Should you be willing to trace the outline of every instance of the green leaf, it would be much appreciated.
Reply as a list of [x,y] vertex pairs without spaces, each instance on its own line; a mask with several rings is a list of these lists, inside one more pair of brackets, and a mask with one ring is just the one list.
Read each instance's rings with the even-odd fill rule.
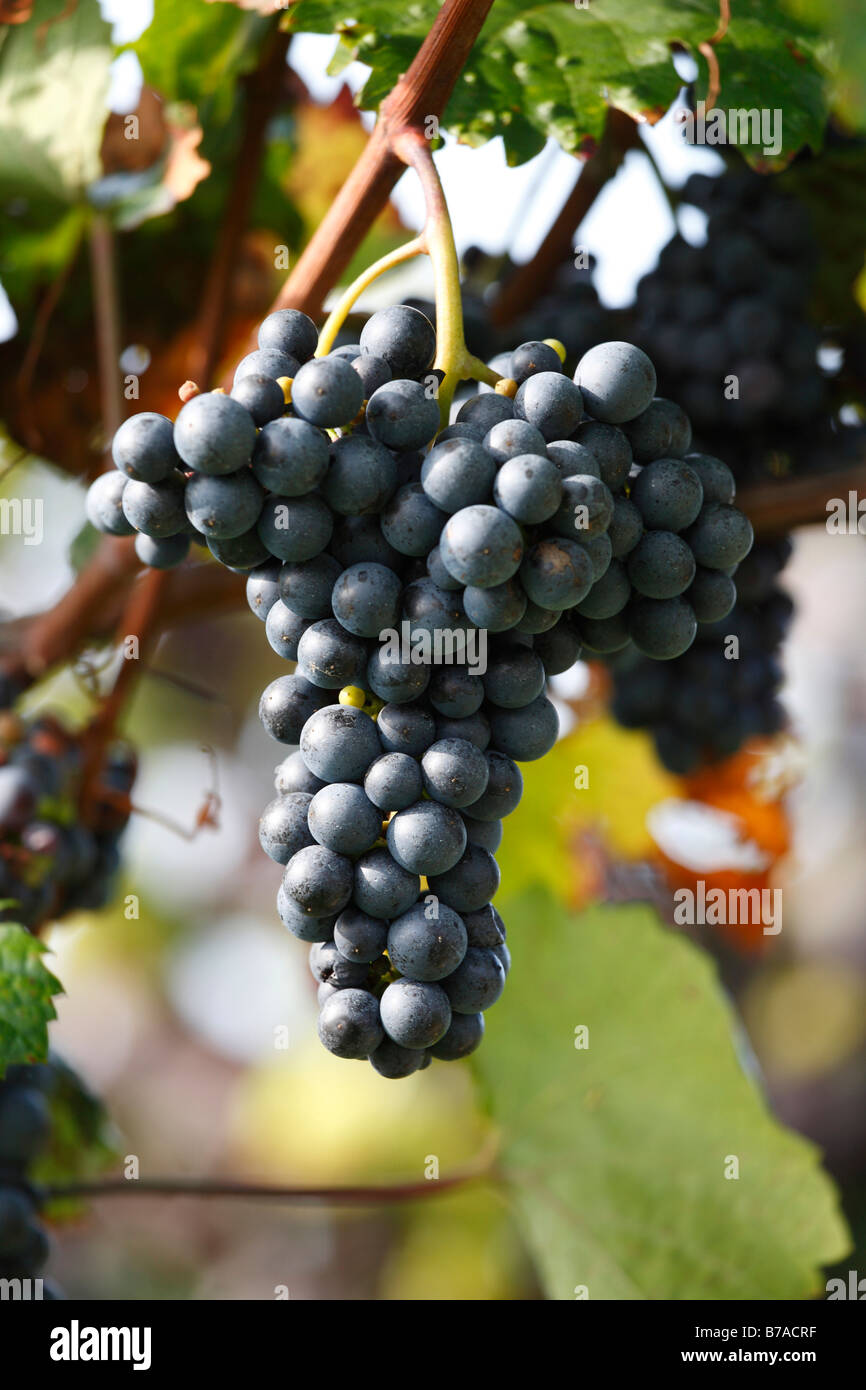
[[[53,1054],[50,1060],[54,1073],[54,1082],[50,1094],[52,1129],[48,1150],[39,1157],[32,1174],[34,1182],[45,1184],[84,1178],[103,1172],[116,1159],[119,1139],[102,1103],[89,1089],[75,1072]],[[52,1217],[77,1210],[80,1203],[52,1203]]]
[[272,25],[272,20],[227,4],[179,5],[176,0],[155,0],[153,21],[132,47],[139,57],[145,81],[166,100],[191,102],[197,109],[207,132],[209,122],[219,128],[230,118],[236,98],[236,79],[255,68],[262,40]]
[[28,22],[11,28],[0,51],[0,195],[68,203],[82,200],[87,185],[101,175],[100,150],[105,119],[111,60],[110,27],[102,17],[98,0],[78,0],[72,8],[63,0],[37,0]]
[[[716,32],[719,15],[718,0],[593,0],[584,8],[558,0],[527,4],[520,0],[496,0],[455,89],[443,120],[446,128],[470,144],[502,135],[510,163],[522,162],[550,136],[572,153],[601,136],[609,103],[637,118],[657,118],[671,105],[681,84],[670,59],[672,43],[692,52],[701,66],[698,97],[706,93],[707,65],[698,48]],[[784,156],[788,157],[805,143],[820,147],[826,114],[825,73],[826,44],[808,13],[792,16],[781,0],[746,0],[736,6],[727,35],[716,47],[724,108],[783,109]],[[302,0],[290,11],[293,29],[339,33],[338,65],[353,56],[373,69],[359,100],[366,107],[377,106],[407,68],[440,8],[433,0],[420,0],[400,10],[388,0],[377,0],[352,6],[350,20],[343,0]],[[744,147],[750,158],[762,158],[759,147]]]
[[[663,926],[646,906],[600,907],[572,917],[546,893],[534,892],[510,902],[506,914],[514,966],[503,998],[489,1016],[488,1034],[476,1062],[504,1137],[500,1166],[511,1192],[516,1214],[551,1299],[574,1299],[578,1286],[587,1286],[590,1299],[712,1300],[805,1299],[819,1292],[818,1270],[851,1248],[832,1184],[820,1169],[817,1150],[774,1120],[734,1046],[734,1020],[720,990],[712,962],[691,943]],[[588,1028],[588,1048],[577,1049],[575,1029]],[[739,1177],[725,1177],[733,1157],[739,1162]]]
[[42,959],[48,948],[19,924],[0,923],[0,1078],[10,1064],[44,1062],[48,1051],[47,1023],[57,1016],[51,997],[62,992],[61,984],[46,968]]

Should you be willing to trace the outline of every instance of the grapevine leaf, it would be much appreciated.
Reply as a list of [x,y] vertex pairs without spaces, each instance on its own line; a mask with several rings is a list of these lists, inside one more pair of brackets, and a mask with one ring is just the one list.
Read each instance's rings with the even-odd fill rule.
[[0,1078],[10,1064],[44,1062],[48,1051],[47,1023],[57,1016],[51,997],[62,992],[60,982],[45,968],[42,958],[48,948],[19,924],[3,923],[0,927]]
[[98,0],[78,0],[72,8],[62,0],[37,0],[27,22],[8,29],[0,53],[0,195],[66,204],[82,200],[86,187],[101,173],[100,146],[105,122],[111,60],[110,27],[102,17]]
[[[573,1299],[584,1285],[590,1299],[804,1299],[819,1292],[819,1268],[841,1257],[850,1247],[832,1184],[820,1170],[817,1150],[774,1120],[735,1047],[733,1016],[720,991],[712,962],[691,943],[663,927],[646,906],[597,907],[575,917],[540,890],[509,902],[506,914],[514,965],[505,994],[489,1017],[488,1035],[475,1060],[503,1138],[500,1168],[511,1191],[515,1212],[551,1299]],[[582,1025],[588,1030],[585,1049],[576,1030]]]
[[[34,1181],[44,1184],[93,1176],[105,1170],[116,1158],[119,1138],[101,1102],[89,1089],[75,1072],[53,1055],[50,1059],[55,1075],[50,1095],[52,1125],[50,1142],[47,1151],[40,1155],[33,1172]],[[52,1217],[62,1214],[64,1207],[52,1206]]]
[[[443,120],[447,130],[474,145],[500,134],[510,163],[522,162],[550,136],[572,153],[601,136],[609,103],[638,119],[656,119],[672,104],[680,84],[671,60],[671,44],[692,53],[701,67],[698,96],[706,96],[708,67],[699,47],[715,34],[719,17],[718,0],[591,0],[584,6],[558,0],[496,0],[454,91]],[[788,158],[805,143],[819,148],[826,114],[826,45],[807,11],[793,16],[781,0],[751,0],[750,5],[736,7],[726,35],[716,46],[724,109],[782,112],[783,154]],[[350,20],[342,0],[302,0],[290,10],[293,29],[338,33],[338,64],[353,57],[370,66],[371,74],[359,99],[366,108],[376,107],[408,67],[440,8],[433,0],[420,0],[398,11],[389,0],[371,0],[353,7]],[[743,145],[749,159],[761,160],[763,144]]]

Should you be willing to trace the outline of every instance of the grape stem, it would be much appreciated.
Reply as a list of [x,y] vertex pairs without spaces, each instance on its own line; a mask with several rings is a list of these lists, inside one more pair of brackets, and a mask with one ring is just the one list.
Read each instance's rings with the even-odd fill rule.
[[465,343],[459,265],[451,220],[439,175],[435,165],[429,141],[418,127],[407,127],[393,137],[393,150],[417,175],[424,195],[426,214],[423,236],[433,265],[435,292],[437,349],[433,369],[443,374],[437,395],[442,427],[448,425],[454,392],[459,382],[469,376],[495,384],[500,378],[476,358],[469,354]]
[[332,348],[338,334],[353,306],[364,291],[380,276],[396,266],[426,251],[426,241],[423,234],[400,247],[384,255],[360,274],[343,293],[321,330],[315,355],[319,357],[326,355]]

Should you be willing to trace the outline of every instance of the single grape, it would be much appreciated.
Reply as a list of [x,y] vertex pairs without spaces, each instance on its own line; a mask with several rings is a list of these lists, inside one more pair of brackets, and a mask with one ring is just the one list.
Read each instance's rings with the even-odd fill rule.
[[504,582],[518,571],[523,554],[522,536],[515,522],[496,507],[475,505],[460,510],[448,519],[440,537],[440,555],[447,569],[461,583],[489,589]]
[[630,638],[624,610],[608,619],[596,620],[580,617],[575,620],[575,626],[583,643],[590,651],[602,654],[609,654],[620,651],[629,644]]
[[469,806],[468,812],[475,820],[485,822],[500,821],[512,813],[519,804],[523,790],[523,777],[513,759],[502,752],[488,749],[486,755],[488,774],[487,783],[484,793]]
[[465,666],[437,667],[432,674],[428,689],[428,698],[436,713],[451,718],[465,718],[475,714],[483,702],[484,694],[483,683],[479,675],[471,674]]
[[313,798],[309,793],[295,792],[282,796],[278,796],[267,805],[259,821],[259,841],[264,852],[277,863],[286,865],[298,850],[314,843],[314,838],[308,827],[308,810]]
[[152,484],[129,479],[123,491],[122,508],[127,521],[138,531],[155,539],[162,539],[186,531],[188,523],[184,505],[184,489],[180,476],[175,474],[163,481]]
[[232,396],[237,399],[234,388],[246,377],[262,377],[272,379],[276,385],[276,378],[294,378],[299,369],[300,364],[294,357],[278,349],[270,348],[260,348],[249,353],[239,362],[234,374]]
[[[547,678],[568,671],[580,657],[581,645],[581,637],[574,624],[564,615],[555,626],[546,633],[539,634],[534,641],[533,651],[540,660]],[[591,589],[584,603],[590,600],[593,592]],[[630,596],[630,585],[626,599]],[[576,611],[580,611],[580,604]]]
[[288,863],[283,876],[283,887],[304,914],[319,917],[340,912],[351,899],[353,886],[353,867],[350,859],[318,844],[313,844],[296,851]]
[[431,366],[436,350],[435,330],[427,317],[418,310],[406,305],[395,305],[375,312],[362,329],[360,340],[362,352],[386,360],[395,378],[417,378]]
[[574,606],[586,596],[592,584],[592,564],[586,552],[576,541],[561,538],[550,538],[539,542],[530,549],[520,569],[520,581],[529,599],[540,606],[557,612]]
[[313,620],[300,617],[287,607],[282,601],[278,600],[269,610],[266,621],[266,637],[272,649],[285,660],[297,661],[299,641],[304,632],[312,625]]
[[514,418],[515,413],[514,405],[511,399],[503,395],[489,392],[470,397],[462,404],[457,414],[456,423],[466,425],[478,431],[479,442],[497,423]]
[[632,420],[648,407],[656,392],[656,374],[652,362],[639,348],[627,342],[614,341],[599,344],[589,349],[580,360],[574,378],[582,393],[586,410],[597,420],[607,424],[619,425]]
[[418,875],[400,866],[386,848],[374,848],[362,855],[355,863],[353,903],[363,912],[379,919],[392,920],[408,910],[418,898],[420,884]]
[[140,412],[125,420],[116,431],[112,443],[112,457],[117,469],[126,476],[137,481],[153,483],[162,481],[171,475],[180,462],[174,441],[174,426],[165,416],[152,412]]
[[745,558],[752,547],[754,536],[751,524],[746,516],[735,507],[715,502],[708,502],[701,510],[696,520],[684,535],[693,552],[696,562],[706,568],[723,570],[737,564]]
[[[375,390],[368,400],[365,415],[366,426],[373,439],[393,450],[419,450],[430,442],[440,425],[438,400],[427,393],[424,386],[413,380],[400,379],[388,382]],[[370,360],[362,357],[361,361]]]
[[607,530],[613,517],[614,503],[612,493],[602,481],[590,475],[572,475],[563,479],[561,504],[551,521],[552,528],[561,536],[584,541]]
[[[376,724],[363,710],[332,703],[316,710],[309,717],[300,734],[300,749],[308,768],[325,782],[361,781],[369,765],[382,751]],[[317,699],[322,692],[316,691]],[[282,680],[293,679],[285,676]]]
[[236,572],[247,573],[257,569],[270,560],[269,552],[261,540],[256,528],[252,528],[236,537],[228,538],[218,538],[212,535],[206,538],[208,550],[224,566]]
[[[629,580],[638,593],[654,599],[670,599],[684,593],[695,576],[695,559],[691,549],[684,539],[672,532],[663,530],[653,530],[645,533],[641,540],[628,557],[627,570]],[[606,612],[588,612],[586,616],[600,618],[614,615]]]
[[[429,890],[458,913],[475,911],[483,906],[494,896],[499,886],[500,872],[495,858],[488,851],[477,845],[467,845],[461,857],[447,869],[428,874]],[[465,828],[461,823],[461,829],[465,838]]]
[[497,651],[489,658],[486,672],[482,678],[486,697],[493,705],[509,708],[520,708],[528,704],[543,691],[545,680],[544,669],[541,661],[534,651],[518,646],[508,645]]
[[381,1021],[387,1034],[395,1042],[404,1047],[418,1049],[434,1045],[446,1034],[451,1021],[451,1008],[447,994],[439,984],[400,979],[388,985],[380,1002]]
[[213,476],[198,473],[188,480],[185,493],[186,514],[191,524],[202,534],[220,539],[233,539],[255,527],[261,513],[264,499],[263,490],[247,468],[231,475]]
[[584,444],[572,439],[549,441],[545,447],[547,456],[555,463],[561,479],[577,475],[594,477],[601,481],[601,466],[595,453]]
[[298,497],[310,492],[321,484],[328,470],[329,460],[329,444],[327,436],[319,429],[303,420],[285,416],[265,424],[257,437],[252,459],[252,471],[262,486],[270,492],[287,497]]
[[436,740],[425,753],[421,761],[421,769],[424,789],[429,797],[445,806],[458,808],[471,806],[486,790],[488,779],[488,764],[484,753],[467,740],[457,739]]
[[[559,722],[555,707],[544,695],[540,695],[533,703],[518,710],[492,709],[490,714],[491,730],[491,747],[503,753],[517,762],[533,761],[545,755],[553,746],[558,735]],[[478,814],[478,805],[473,808],[473,814]]]
[[258,344],[261,349],[276,349],[292,356],[302,363],[307,361],[315,353],[318,340],[318,331],[313,320],[303,313],[294,309],[280,309],[269,314],[262,322],[258,331]]
[[123,495],[128,479],[126,473],[113,470],[98,476],[88,489],[85,504],[87,518],[91,525],[101,532],[121,536],[134,534],[135,529],[124,514],[122,502]]
[[426,563],[429,576],[437,587],[446,591],[455,591],[460,589],[461,585],[449,572],[442,561],[438,544],[428,554]]
[[694,639],[697,627],[694,612],[684,598],[680,597],[660,600],[643,597],[631,601],[627,611],[628,631],[635,645],[643,654],[656,660],[669,660],[679,656],[690,647]]
[[583,397],[577,385],[559,371],[544,371],[529,377],[519,388],[514,399],[514,415],[535,426],[546,440],[557,440],[569,436],[578,426],[583,412]]
[[562,365],[559,357],[555,350],[543,341],[528,341],[511,352],[509,367],[509,377],[520,385],[531,376],[541,373],[561,373]]
[[312,795],[326,784],[309,771],[298,749],[287,756],[275,769],[275,789],[279,795],[287,795],[293,792],[306,792]]
[[[480,709],[470,715],[463,717],[438,716],[435,723],[435,740],[451,738],[464,739],[483,751],[487,748],[490,740],[490,725],[486,716]],[[432,738],[427,742],[433,742]]]
[[[355,355],[349,358],[353,368],[361,379],[365,399],[369,400],[379,388],[393,379],[393,374],[389,365],[384,359],[371,354],[364,354],[359,345],[353,349]],[[335,349],[335,355],[339,355],[342,349]]]
[[679,532],[690,526],[699,514],[703,499],[703,490],[699,476],[685,461],[670,459],[659,459],[642,469],[634,481],[631,499],[640,511],[646,528]]
[[457,863],[465,850],[466,842],[465,828],[457,811],[433,801],[422,800],[404,810],[397,812],[388,823],[387,838],[388,849],[396,862],[409,873],[428,875],[443,872]]
[[334,944],[341,955],[350,962],[371,963],[381,957],[386,948],[388,928],[384,921],[370,916],[353,906],[346,907],[336,920],[334,928]]
[[491,902],[474,912],[465,914],[463,920],[466,928],[468,945],[477,948],[495,949],[504,944],[506,939],[506,932],[503,919]]
[[466,616],[477,627],[492,633],[505,632],[515,627],[524,616],[527,604],[526,595],[518,579],[511,579],[491,588],[480,588],[471,584],[463,590],[463,603]]
[[421,1067],[423,1060],[427,1055],[423,1050],[406,1048],[387,1037],[369,1057],[370,1063],[379,1074],[388,1079],[401,1079],[413,1074]]
[[347,632],[335,618],[316,620],[303,631],[298,641],[297,658],[299,672],[313,684],[327,690],[339,690],[348,685],[356,684],[366,668],[368,649],[364,641]]
[[467,949],[467,934],[464,924],[456,912],[443,903],[431,904],[428,909],[423,903],[418,903],[391,923],[387,934],[387,951],[392,964],[400,974],[416,981],[437,981],[451,974],[461,962]]
[[403,704],[415,701],[426,691],[430,678],[430,668],[412,660],[403,660],[400,653],[392,654],[385,645],[374,650],[366,666],[365,682],[378,698],[390,704]]
[[267,733],[276,740],[285,743],[297,743],[306,722],[326,705],[329,697],[327,692],[318,688],[299,675],[279,676],[264,689],[259,706],[259,717]]
[[466,1014],[474,1015],[492,1006],[500,997],[504,989],[506,974],[502,962],[492,949],[468,947],[461,965],[441,983],[455,1015]]
[[358,374],[353,371],[350,363],[341,358],[331,356],[311,359],[302,365],[292,381],[292,407],[296,415],[312,424],[325,428],[347,427],[359,413],[364,397],[363,387]]
[[522,525],[535,525],[547,520],[556,513],[561,503],[563,492],[562,477],[556,463],[545,456],[534,454],[514,456],[503,464],[496,475],[494,486],[494,497],[498,506]]
[[614,507],[608,531],[614,558],[621,559],[630,553],[638,543],[643,533],[644,527],[642,515],[633,502],[625,497],[619,496],[614,499]]
[[478,845],[495,855],[501,843],[503,835],[503,825],[501,820],[485,821],[477,820],[466,813],[462,813],[467,835],[467,844]]
[[395,491],[397,482],[395,461],[388,449],[374,440],[358,435],[348,435],[336,440],[331,449],[330,465],[322,486],[322,494],[329,505],[337,514],[357,516],[369,513],[379,513]]
[[257,526],[258,534],[271,555],[283,561],[302,561],[312,559],[323,551],[329,542],[333,527],[333,517],[329,508],[319,495],[311,494],[303,497],[269,496],[265,498]]
[[628,437],[623,430],[614,425],[587,419],[574,433],[574,441],[586,448],[597,460],[602,480],[613,493],[624,485],[629,475],[633,457]]
[[401,810],[421,799],[423,788],[421,770],[416,760],[405,753],[392,752],[384,754],[373,762],[368,769],[364,781],[364,790],[371,802],[382,811]]
[[360,563],[351,566],[339,573],[332,587],[333,612],[344,628],[358,636],[372,638],[380,636],[384,630],[396,627],[400,612],[401,580],[391,569],[375,563]]
[[479,442],[467,439],[452,439],[435,445],[424,461],[421,472],[421,481],[424,491],[437,508],[450,515],[474,504],[486,502],[490,499],[496,468],[495,461]]
[[316,841],[339,854],[355,857],[370,848],[382,833],[382,815],[360,786],[352,783],[332,783],[315,794],[310,803],[308,812],[309,828]]
[[437,1060],[444,1061],[461,1060],[470,1055],[480,1046],[484,1036],[485,1027],[483,1013],[466,1013],[454,1012],[448,1029],[439,1041],[431,1047],[431,1053]]
[[343,572],[340,563],[330,555],[323,553],[313,559],[301,562],[286,562],[279,571],[279,591],[283,604],[300,619],[320,619],[331,615],[331,596],[335,583]]
[[182,406],[174,426],[173,439],[176,450],[186,465],[198,473],[215,475],[235,473],[250,462],[256,439],[256,424],[250,412],[238,401],[218,392],[208,392],[194,397]]
[[[540,455],[545,454],[545,440],[540,431],[526,421],[519,419],[506,419],[495,424],[483,437],[483,446],[499,466],[509,459],[523,454]],[[438,443],[443,439],[440,434]]]
[[262,427],[282,416],[285,410],[285,401],[282,389],[274,378],[270,376],[250,373],[235,381],[231,394],[232,398],[238,401],[249,412],[257,426]]
[[[620,561],[614,560],[600,579],[595,582],[587,595],[576,607],[576,612],[583,618],[597,620],[611,619],[623,610],[631,597],[631,584],[630,573]],[[652,535],[668,535],[671,533],[648,533]]]
[[380,519],[381,529],[386,541],[401,555],[420,557],[426,556],[439,541],[442,527],[447,519],[446,515],[428,499],[420,482],[405,485],[399,488],[383,510]]
[[380,712],[376,724],[383,749],[387,752],[401,752],[419,759],[435,737],[436,726],[433,715],[421,705],[387,703]]
[[174,568],[186,558],[189,550],[189,536],[182,532],[169,537],[154,538],[144,534],[136,534],[135,551],[138,558],[142,563],[152,568],[161,570]]
[[318,1023],[318,1032],[320,1040],[329,1051],[342,1058],[363,1059],[375,1051],[383,1040],[384,1034],[379,1015],[379,1005],[374,996],[362,989],[342,989],[324,1002],[320,1011]]
[[246,587],[247,602],[251,610],[260,620],[265,621],[270,610],[280,597],[279,586],[280,566],[276,561],[270,560],[255,568],[247,578]]

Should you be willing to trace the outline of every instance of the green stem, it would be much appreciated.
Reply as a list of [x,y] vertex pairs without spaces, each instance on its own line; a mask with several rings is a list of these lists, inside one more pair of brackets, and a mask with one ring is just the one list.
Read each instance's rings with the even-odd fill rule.
[[[441,425],[447,427],[454,392],[459,381],[468,376],[476,376],[475,359],[470,359],[465,343],[458,258],[449,213],[428,140],[416,128],[408,128],[393,139],[395,152],[416,171],[425,198],[426,216],[424,232],[427,249],[433,263],[436,311],[437,352],[434,367],[444,374],[438,392]],[[499,379],[493,374],[493,382]]]
[[330,351],[345,320],[360,295],[381,275],[402,262],[425,252],[426,244],[424,236],[420,236],[386,254],[361,273],[344,292],[322,327],[315,356],[324,356]]
[[467,353],[464,362],[464,373],[465,377],[494,386],[502,379],[500,375],[477,357]]

